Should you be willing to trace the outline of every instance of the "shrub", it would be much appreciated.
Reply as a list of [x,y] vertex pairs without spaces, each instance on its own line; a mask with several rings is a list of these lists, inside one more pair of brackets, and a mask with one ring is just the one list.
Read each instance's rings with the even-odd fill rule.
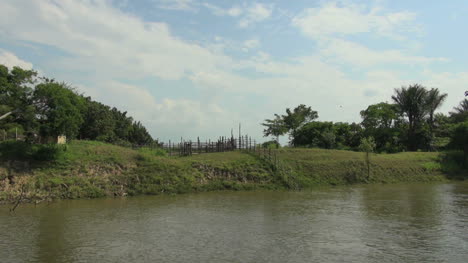
[[41,161],[52,161],[58,159],[63,152],[68,148],[64,145],[48,144],[44,145],[40,145],[36,146],[37,149],[32,156],[34,160]]

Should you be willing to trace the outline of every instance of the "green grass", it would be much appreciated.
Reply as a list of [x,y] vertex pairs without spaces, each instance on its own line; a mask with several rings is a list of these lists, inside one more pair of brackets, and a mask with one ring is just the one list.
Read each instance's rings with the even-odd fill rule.
[[296,174],[300,184],[304,187],[312,187],[316,185],[337,185],[359,183],[389,183],[402,182],[425,181],[440,181],[445,179],[445,175],[439,163],[441,154],[432,152],[409,152],[393,154],[371,154],[370,175],[367,175],[367,168],[364,158],[364,153],[358,152],[338,150],[308,149],[285,149],[277,151],[279,158],[289,165]]
[[74,141],[55,152],[52,160],[35,158],[40,149],[31,150],[21,143],[0,144],[0,202],[15,200],[25,190],[25,201],[39,201],[51,199],[66,199],[149,194],[168,194],[229,189],[233,190],[309,188],[326,185],[339,185],[363,183],[386,183],[444,181],[452,174],[463,175],[463,171],[444,154],[419,152],[390,154],[372,154],[370,176],[367,175],[367,167],[364,161],[364,153],[336,150],[283,148],[276,151],[280,160],[280,170],[273,170],[270,164],[253,155],[240,152],[215,153],[196,155],[189,157],[170,157],[161,149],[144,148],[136,150],[94,141]]

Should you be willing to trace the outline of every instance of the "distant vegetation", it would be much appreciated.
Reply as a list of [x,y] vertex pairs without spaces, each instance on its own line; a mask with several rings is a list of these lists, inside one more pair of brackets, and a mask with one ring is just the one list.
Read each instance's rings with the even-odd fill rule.
[[194,155],[189,158],[168,157],[159,149],[145,148],[133,149],[95,141],[75,140],[64,146],[48,146],[60,148],[58,152],[53,148],[29,147],[27,143],[14,141],[0,144],[0,203],[37,202],[61,199],[90,198],[112,196],[169,194],[219,190],[290,189],[305,189],[321,186],[354,184],[359,183],[385,183],[410,182],[447,181],[447,174],[459,175],[458,167],[450,163],[441,162],[439,153],[422,153],[374,154],[369,162],[364,162],[362,153],[338,150],[287,148],[276,150],[284,173],[277,173],[269,163],[254,155],[237,151]]
[[362,149],[362,138],[370,138],[375,145],[375,151],[382,153],[393,153],[405,151],[432,151],[449,150],[462,151],[464,155],[464,165],[468,165],[468,99],[464,99],[449,115],[435,112],[443,103],[448,94],[441,93],[437,88],[428,89],[420,85],[416,84],[394,90],[394,94],[391,98],[393,103],[383,102],[369,106],[360,112],[362,123],[325,122],[317,121],[318,113],[305,105],[301,104],[292,110],[288,108],[285,115],[275,114],[273,119],[267,119],[261,124],[265,127],[263,136],[272,136],[277,142],[280,135],[288,134],[290,138],[290,145],[297,147],[314,147],[328,149],[334,149],[357,150]]
[[0,65],[0,140],[18,135],[28,142],[46,141],[50,138],[55,138],[60,135],[66,135],[69,140],[77,138],[102,141],[121,145],[140,144],[149,144],[154,141],[143,125],[125,113],[95,101],[90,98],[78,93],[74,88],[65,83],[59,83],[52,79],[37,76],[37,72],[16,67],[10,70],[6,66]]
[[[16,67],[10,70],[0,64],[0,139],[7,138],[0,145],[0,203],[40,202],[46,200],[70,198],[84,198],[146,194],[175,193],[229,189],[239,190],[258,189],[301,189],[324,185],[338,185],[358,183],[383,183],[417,181],[443,181],[449,178],[464,178],[468,162],[468,99],[463,100],[448,116],[436,112],[447,96],[436,89],[430,89],[417,85],[396,89],[391,103],[380,103],[372,105],[361,111],[362,123],[326,122],[318,121],[318,112],[305,105],[300,105],[293,109],[287,109],[284,115],[274,114],[274,118],[264,121],[264,136],[272,136],[273,140],[262,144],[266,148],[279,148],[279,136],[289,134],[291,147],[274,150],[280,165],[274,168],[266,161],[253,154],[244,154],[240,151],[220,153],[200,154],[187,158],[168,157],[163,149],[155,147],[146,147],[135,149],[120,146],[156,144],[142,124],[118,110],[95,101],[79,93],[68,84],[37,76],[36,72]],[[66,135],[70,143],[62,145],[44,143],[60,135]],[[12,134],[20,136],[25,140],[9,140]],[[419,150],[428,152],[397,152]],[[299,149],[307,147],[329,149]],[[372,154],[376,152],[397,154]]]

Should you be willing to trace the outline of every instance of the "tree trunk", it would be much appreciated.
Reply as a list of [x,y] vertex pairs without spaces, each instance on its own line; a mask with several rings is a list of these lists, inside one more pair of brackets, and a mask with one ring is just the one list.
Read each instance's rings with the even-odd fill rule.
[[1,120],[7,117],[13,113],[15,111],[11,111],[4,114],[5,115],[0,116],[0,120]]

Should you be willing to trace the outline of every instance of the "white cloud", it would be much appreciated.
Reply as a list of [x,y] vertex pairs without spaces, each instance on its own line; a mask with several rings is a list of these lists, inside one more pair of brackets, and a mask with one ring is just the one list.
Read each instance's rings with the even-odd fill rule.
[[242,28],[248,27],[253,24],[259,22],[260,22],[271,17],[273,10],[273,6],[271,5],[266,5],[258,3],[255,3],[245,9],[245,13],[244,17],[240,20],[238,25]]
[[126,14],[106,4],[91,4],[84,2],[67,0],[59,1],[10,1],[3,2],[0,11],[0,36],[6,39],[12,38],[56,47],[73,55],[60,61],[55,61],[55,65],[71,68],[85,65],[89,68],[99,69],[99,73],[108,76],[120,76],[124,74],[131,77],[152,76],[168,79],[178,79],[201,68],[206,70],[228,66],[232,60],[228,57],[211,51],[201,46],[183,41],[173,36],[165,23],[147,23],[138,18]]
[[33,68],[33,64],[29,62],[23,60],[19,58],[14,54],[5,50],[1,49],[0,50],[0,64],[2,64],[6,66],[10,69],[11,69],[15,66],[17,66],[24,69],[28,69],[28,70]]
[[375,8],[368,10],[360,5],[349,4],[340,6],[335,3],[328,3],[318,8],[310,8],[305,10],[300,14],[292,19],[292,24],[297,27],[307,36],[314,38],[330,37],[336,35],[348,35],[362,33],[368,33],[372,32],[384,36],[396,38],[400,38],[401,31],[409,31],[413,32],[419,30],[413,23],[416,17],[415,13],[404,11],[392,13],[382,13],[379,8]]
[[233,7],[225,9],[208,3],[203,3],[203,6],[207,8],[212,11],[213,14],[217,16],[228,16],[235,17],[240,16],[243,12],[243,10],[239,7]]
[[423,77],[414,81],[425,85],[430,88],[434,87],[437,88],[443,92],[449,94],[444,104],[442,105],[441,110],[443,112],[449,112],[453,110],[453,107],[458,106],[461,101],[465,98],[464,93],[467,89],[468,77],[468,71],[456,72],[436,72],[428,70],[423,73]]
[[328,59],[332,59],[334,63],[339,64],[346,63],[353,66],[363,67],[364,68],[380,64],[416,65],[417,64],[427,64],[435,62],[446,62],[449,60],[445,58],[438,58],[410,55],[402,51],[394,49],[388,50],[372,50],[360,44],[344,40],[336,39],[328,39],[320,43],[320,55]]
[[245,4],[241,7],[237,6],[234,6],[230,8],[222,8],[218,6],[206,2],[202,4],[202,5],[211,11],[214,15],[218,16],[222,16],[241,17],[238,23],[238,27],[245,28],[251,26],[252,24],[260,22],[267,19],[271,17],[273,10],[273,5],[267,5],[259,3],[254,3],[250,5]]
[[250,39],[245,41],[244,40],[242,50],[245,52],[247,52],[251,50],[252,49],[258,48],[260,45],[260,41],[257,39]]
[[196,2],[193,0],[153,0],[156,4],[158,8],[170,10],[176,10],[191,11],[195,11],[196,9]]
[[[399,32],[399,21],[406,21],[404,16],[384,14],[390,26],[374,26],[373,22],[366,22],[357,29],[335,29],[327,24],[321,35],[327,35],[318,42],[318,49],[309,55],[280,61],[272,54],[259,50],[260,41],[254,38],[241,43],[232,43],[221,37],[215,37],[213,43],[199,45],[175,37],[166,23],[149,23],[138,17],[127,14],[109,5],[108,1],[45,0],[41,1],[3,0],[0,12],[0,35],[1,39],[51,46],[66,52],[67,56],[52,56],[42,67],[47,66],[48,71],[66,72],[70,75],[63,79],[79,84],[80,88],[95,99],[127,111],[147,126],[154,136],[166,139],[198,134],[212,138],[227,133],[241,121],[246,131],[259,138],[262,130],[259,124],[264,118],[271,118],[273,113],[283,112],[286,107],[293,107],[301,103],[310,105],[319,112],[321,120],[359,121],[359,111],[369,104],[388,100],[394,88],[409,82],[400,72],[373,69],[375,65],[393,63],[406,66],[410,63],[419,66],[443,60],[438,58],[428,58],[397,50],[373,50],[359,44],[331,37],[340,30],[349,35],[360,31],[385,32]],[[273,6],[254,4],[241,6],[237,11],[224,10],[222,14],[246,21],[244,27],[266,19],[272,15]],[[190,83],[175,97],[161,96],[149,85],[135,85],[141,78],[172,80],[186,80]],[[225,46],[243,47],[256,52],[250,58],[243,60],[228,56],[224,52]],[[355,78],[340,70],[340,63],[346,63],[353,67],[360,67],[365,74],[363,78]],[[451,86],[450,91],[460,88],[460,84],[450,83],[450,77],[456,77],[458,82],[467,81],[463,76],[446,75],[433,82]],[[379,16],[379,11],[365,12],[356,8],[358,14]],[[250,71],[248,77],[238,71]],[[0,55],[3,59],[11,56]],[[172,90],[181,85],[173,85]]]
[[[192,136],[199,134],[203,134],[208,135],[205,129],[214,123],[222,127],[228,127],[232,126],[233,115],[224,111],[220,105],[212,102],[204,102],[187,99],[174,99],[164,98],[157,100],[147,89],[133,85],[125,84],[115,81],[108,81],[106,82],[96,83],[96,87],[92,89],[84,86],[80,86],[80,90],[97,97],[101,98],[102,102],[116,107],[128,111],[129,115],[145,124],[153,136],[163,138],[173,138],[178,136],[182,136],[187,139],[196,139]],[[220,130],[214,130],[212,134],[208,134],[213,138],[220,135]],[[229,131],[226,129],[223,134],[227,135]],[[177,134],[173,133],[177,130]]]

